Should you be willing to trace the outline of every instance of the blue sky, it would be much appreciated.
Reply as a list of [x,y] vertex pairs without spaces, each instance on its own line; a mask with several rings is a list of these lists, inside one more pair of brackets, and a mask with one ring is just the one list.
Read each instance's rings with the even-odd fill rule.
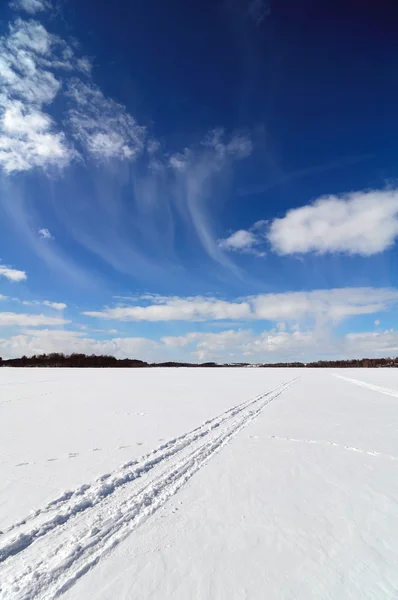
[[280,361],[324,358],[398,355],[397,307],[398,303],[398,197],[396,158],[398,81],[396,74],[398,47],[394,26],[398,10],[391,3],[317,2],[308,1],[222,0],[197,3],[178,0],[129,3],[122,1],[13,0],[0,8],[0,354],[4,357],[54,351],[107,353],[153,360]]

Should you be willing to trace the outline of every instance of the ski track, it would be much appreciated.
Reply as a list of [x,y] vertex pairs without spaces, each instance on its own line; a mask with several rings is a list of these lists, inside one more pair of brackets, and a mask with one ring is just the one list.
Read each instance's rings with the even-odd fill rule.
[[[9,528],[1,538],[3,542],[0,546],[1,578],[0,590],[3,600],[29,600],[33,598],[48,600],[59,597],[71,587],[147,518],[160,508],[189,481],[192,476],[245,427],[267,406],[297,381],[298,377],[232,408],[191,431],[171,440],[138,461],[128,462],[112,474],[103,475],[92,484],[86,484],[74,491],[68,491],[56,499]],[[144,481],[140,488],[127,484],[140,483],[140,478]],[[154,477],[149,481],[147,476],[154,470]]]
[[392,389],[379,386],[359,380],[341,375],[333,374],[336,377],[343,380],[369,389],[375,391],[394,397],[398,398],[398,391]]
[[[65,504],[71,505],[71,500],[77,500],[76,506],[81,513],[86,508],[82,503],[82,497],[89,498],[87,509],[95,502],[95,498],[99,501],[107,496],[104,492],[104,481],[106,481],[108,492],[112,491],[111,487],[115,489],[140,477],[161,462],[171,457],[182,450],[189,444],[206,435],[213,429],[222,425],[224,421],[244,409],[249,405],[265,395],[260,394],[235,406],[214,418],[208,420],[193,430],[168,441],[139,459],[125,463],[113,473],[113,478],[111,473],[104,474],[97,478],[93,485],[85,484],[73,491],[65,491],[61,496],[50,502],[44,507],[36,510],[20,521],[8,527],[4,533],[8,533],[15,529],[20,528],[40,516],[53,511],[61,507],[65,509]],[[8,556],[0,545],[0,563],[4,561]],[[30,463],[20,463],[26,465]]]

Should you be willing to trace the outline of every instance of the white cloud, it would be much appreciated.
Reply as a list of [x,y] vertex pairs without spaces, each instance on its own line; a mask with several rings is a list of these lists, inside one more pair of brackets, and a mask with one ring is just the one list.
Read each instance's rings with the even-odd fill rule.
[[317,344],[316,334],[311,331],[307,332],[297,331],[290,332],[282,331],[271,331],[269,332],[264,332],[259,336],[252,338],[244,347],[244,356],[248,357],[252,357],[271,354],[276,354],[279,356],[285,356],[289,359],[293,358],[290,354],[294,353],[298,360],[302,359],[309,350],[313,352]]
[[77,60],[77,68],[88,75],[91,73],[92,68],[92,64],[89,58],[87,57],[83,57],[78,59]]
[[372,314],[386,310],[391,306],[398,303],[398,290],[386,288],[339,288],[327,290],[316,290],[305,292],[290,292],[275,294],[265,294],[252,297],[251,302],[256,318],[272,321],[285,320],[298,320],[313,317],[336,321],[352,316],[364,314]]
[[264,246],[266,240],[264,232],[264,221],[260,221],[256,223],[248,230],[242,229],[232,233],[229,237],[217,240],[218,246],[222,249],[228,251],[232,251],[250,254],[260,257],[265,257],[265,251],[257,248],[263,246]]
[[26,280],[27,278],[25,271],[23,271],[11,268],[0,264],[0,277],[2,276],[13,282],[18,282]]
[[55,239],[47,228],[43,228],[38,231],[40,238],[45,239]]
[[291,210],[282,218],[273,220],[268,233],[268,239],[274,251],[282,255],[313,252],[321,254],[336,252],[369,256],[382,252],[392,246],[398,236],[398,190],[393,190],[355,192],[342,196],[329,196],[321,197],[312,204]]
[[314,350],[317,344],[316,335],[312,332],[284,332],[275,330],[265,331],[259,334],[255,334],[250,330],[228,330],[217,333],[192,332],[183,336],[165,337],[160,340],[169,348],[174,349],[189,348],[194,357],[198,360],[213,360],[221,362],[258,361],[276,360],[278,356],[283,356],[287,359],[291,359],[291,354],[295,353],[296,357],[303,357],[308,350]]
[[105,97],[99,88],[92,84],[87,84],[77,79],[73,79],[70,83],[68,89],[68,95],[73,104],[69,112],[69,123],[76,138],[94,158],[99,159],[117,158],[122,159],[133,159],[143,151],[146,134],[145,128],[138,125],[134,118],[127,112],[125,107],[110,99]]
[[349,356],[360,357],[385,356],[387,357],[398,356],[398,331],[392,329],[382,332],[372,332],[350,333],[346,335],[344,340],[345,342],[344,346],[345,354]]
[[58,317],[49,317],[42,314],[36,315],[32,314],[28,314],[8,312],[0,312],[0,326],[38,327],[43,326],[60,326],[68,323],[68,321]]
[[258,333],[249,330],[231,330],[215,333],[191,332],[183,336],[165,337],[161,340],[168,349],[177,353],[179,357],[183,356],[186,361],[194,360],[224,362],[265,362],[292,361],[308,362],[313,360],[359,358],[377,356],[398,356],[398,332],[392,329],[382,332],[349,333],[341,338],[332,337],[313,330],[279,331],[275,329]]
[[59,311],[65,310],[67,307],[68,306],[64,303],[47,301],[48,300],[44,301],[43,300],[43,305],[47,306],[56,310]]
[[[108,354],[121,358],[136,358],[153,361],[160,361],[177,358],[171,354],[177,352],[179,359],[193,361],[215,360],[225,362],[275,360],[282,354],[288,357],[294,352],[301,356],[316,340],[312,333],[295,332],[291,333],[273,331],[256,334],[249,330],[230,330],[217,333],[190,332],[184,336],[166,337],[157,342],[146,338],[114,338],[107,340],[98,340],[88,337],[82,332],[75,331],[39,329],[25,329],[21,334],[7,339],[0,339],[0,353],[4,356],[16,356],[55,352],[63,352],[67,354],[74,352],[82,352],[88,354]],[[30,323],[20,323],[24,327],[36,326]]]
[[176,349],[184,348],[188,346],[192,346],[192,354],[199,360],[204,360],[213,359],[222,356],[224,359],[232,354],[241,352],[242,346],[249,341],[252,335],[250,331],[236,330],[230,330],[217,333],[192,332],[182,336],[169,336],[163,337],[161,341],[169,348]]
[[9,34],[0,38],[0,165],[6,173],[25,171],[38,167],[45,168],[50,166],[60,168],[66,166],[76,155],[67,142],[65,133],[57,131],[54,121],[43,109],[45,105],[51,103],[58,94],[61,83],[47,67],[52,67],[53,62],[62,67],[62,61],[56,60],[58,51],[64,52],[67,45],[55,36],[50,35],[42,25],[35,21],[24,21],[19,19],[9,26]]
[[252,248],[256,241],[255,236],[250,231],[244,230],[238,230],[232,234],[227,238],[219,241],[219,246],[224,249],[233,250],[243,250],[248,248]]
[[238,301],[227,301],[212,297],[166,297],[150,298],[148,306],[118,306],[114,308],[106,308],[100,311],[89,311],[82,313],[88,316],[110,320],[131,321],[200,321],[223,320],[240,320],[293,321],[309,319],[326,320],[337,322],[352,316],[364,314],[374,314],[385,310],[398,303],[398,290],[387,288],[339,288],[327,290],[315,290],[303,292],[289,292],[274,294],[263,294],[244,298]]
[[[37,21],[18,19],[9,25],[9,34],[1,38],[2,52],[2,74],[5,86],[10,86],[12,91],[16,91],[25,99],[38,101],[42,103],[51,101],[55,97],[60,85],[52,73],[40,69],[41,60],[51,57],[51,50],[57,38],[48,33],[44,26]],[[37,83],[37,88],[32,85]]]
[[379,326],[380,324],[380,320],[375,320],[374,323],[375,326]]
[[72,158],[73,152],[68,148],[64,133],[56,133],[51,119],[41,111],[25,109],[20,102],[10,102],[3,106],[3,112],[0,122],[0,164],[7,173],[30,170],[35,167],[55,166],[61,168],[67,165]]
[[99,340],[87,337],[87,332],[52,329],[27,329],[44,325],[30,320],[25,322],[20,318],[17,324],[24,328],[19,335],[0,339],[0,356],[9,357],[55,352],[82,352],[88,354],[108,354],[121,358],[136,358],[153,362],[168,360],[179,360],[187,362],[203,361],[232,362],[258,362],[299,361],[306,362],[322,358],[337,359],[379,356],[396,356],[398,352],[398,332],[392,329],[382,332],[349,333],[341,338],[333,338],[312,330],[298,330],[282,331],[275,329],[256,333],[251,330],[228,330],[217,333],[199,332],[191,332],[185,335],[164,337],[159,341],[143,338],[116,338]]
[[[47,301],[49,300],[45,300],[43,301],[21,301],[22,304],[27,306],[38,305],[46,306],[55,310],[60,311],[65,310],[67,307],[66,303]],[[17,300],[15,297],[13,300]]]
[[59,330],[26,330],[22,334],[5,339],[0,339],[0,354],[4,357],[18,357],[24,355],[30,356],[34,354],[61,352],[68,354],[75,352],[89,354],[105,354],[112,355],[118,358],[136,358],[144,360],[152,360],[152,353],[158,347],[157,343],[145,338],[115,338],[108,340],[100,340],[84,337],[82,332]]
[[102,311],[89,311],[82,313],[87,316],[96,317],[113,320],[130,321],[170,321],[174,320],[189,321],[200,321],[218,319],[244,319],[250,317],[250,306],[245,302],[237,303],[233,303],[213,298],[200,297],[182,298],[176,298],[172,297],[161,301],[157,300],[151,306],[131,306],[125,307],[107,308]]
[[12,0],[9,4],[10,8],[17,10],[23,10],[27,12],[32,15],[36,13],[51,9],[51,0]]

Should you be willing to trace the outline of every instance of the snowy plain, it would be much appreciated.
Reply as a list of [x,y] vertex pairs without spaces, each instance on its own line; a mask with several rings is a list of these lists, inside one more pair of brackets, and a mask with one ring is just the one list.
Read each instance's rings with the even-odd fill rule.
[[0,595],[1,599],[126,599],[223,600],[398,599],[398,371],[386,369],[127,369],[1,369],[0,374]]

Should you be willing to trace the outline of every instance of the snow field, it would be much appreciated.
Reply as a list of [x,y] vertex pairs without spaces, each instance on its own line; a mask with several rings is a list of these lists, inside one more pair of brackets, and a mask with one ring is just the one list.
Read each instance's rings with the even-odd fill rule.
[[[42,492],[15,503],[14,513],[0,521],[0,577],[2,598],[93,598],[102,600],[114,598],[204,598],[349,599],[398,598],[398,441],[398,373],[367,370],[292,370],[286,369],[186,370],[160,370],[156,384],[153,372],[123,372],[117,384],[119,395],[100,395],[99,414],[113,413],[115,398],[118,410],[134,413],[122,434],[124,450],[110,452],[110,458],[98,459],[105,450],[87,453],[92,463],[83,460],[84,418],[92,444],[92,419],[101,425],[101,447],[113,447],[115,436],[95,414],[95,394],[108,385],[114,387],[118,372],[104,372],[102,382],[94,381],[92,373],[54,371],[46,385],[53,388],[48,399],[36,400],[37,420],[41,420],[42,436],[29,438],[34,450],[30,465],[14,468],[26,490],[35,481],[34,472],[42,485]],[[16,381],[25,374],[20,370],[0,380],[0,416],[5,412],[23,429],[24,415],[17,404],[27,405],[21,394],[22,386],[39,391],[42,383],[35,388],[34,378],[49,372],[34,371],[32,384]],[[65,440],[43,435],[67,394],[62,378],[77,387],[91,380],[88,398],[77,392],[69,407]],[[57,453],[75,427],[76,458],[39,463],[40,453]],[[149,439],[147,453],[135,445],[137,437]],[[1,506],[11,506],[13,499],[3,492]],[[16,457],[5,450],[2,459],[9,464]],[[173,434],[161,441],[157,437],[161,429]],[[73,488],[62,485],[67,479],[78,482]],[[112,465],[125,452],[129,460]],[[63,466],[75,464],[73,477]],[[47,469],[58,468],[49,479]],[[108,461],[109,469],[97,472]]]

